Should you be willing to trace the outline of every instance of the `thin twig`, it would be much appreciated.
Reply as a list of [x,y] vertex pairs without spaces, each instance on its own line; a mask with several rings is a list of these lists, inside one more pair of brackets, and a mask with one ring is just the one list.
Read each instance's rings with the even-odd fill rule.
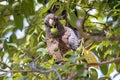
[[31,70],[6,70],[0,69],[1,72],[9,72],[13,73],[22,72],[37,72],[41,74],[46,74],[44,73],[52,72],[52,70],[41,70],[37,69]]
[[[35,64],[35,60],[33,60],[32,65],[33,72],[34,71],[39,71],[39,73],[46,73],[51,72],[55,72],[58,77],[59,80],[62,80],[62,78],[59,72],[58,71],[58,70],[54,69],[56,68],[53,68],[49,70],[41,70],[36,68]],[[38,58],[39,58],[39,57],[38,56]]]
[[0,61],[0,64],[2,64],[8,68],[12,68],[10,67],[5,63]]
[[57,72],[59,71],[54,68],[51,70],[56,73],[59,79],[60,80],[62,80],[62,78],[59,72]]
[[109,61],[105,61],[97,63],[90,63],[89,62],[88,67],[93,66],[99,66],[108,64],[113,63],[120,61],[120,57],[118,57],[114,59]]
[[68,76],[67,80],[72,80],[79,74],[76,72],[72,74],[69,76]]
[[93,42],[86,46],[85,48],[88,49],[95,43],[93,40]]
[[97,22],[89,22],[92,23],[104,25],[106,26],[106,24],[105,23]]
[[42,55],[38,55],[34,60],[35,63],[41,56]]

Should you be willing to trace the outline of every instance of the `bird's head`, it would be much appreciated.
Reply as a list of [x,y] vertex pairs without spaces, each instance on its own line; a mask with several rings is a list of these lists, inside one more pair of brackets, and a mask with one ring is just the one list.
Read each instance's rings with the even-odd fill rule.
[[49,32],[54,36],[56,36],[57,35],[59,31],[58,30],[57,22],[58,20],[57,16],[56,16],[53,14],[49,14],[45,17],[44,21],[47,31]]
[[58,20],[58,17],[53,14],[49,14],[45,17],[44,21],[45,25],[49,25],[49,27],[50,27],[53,28],[51,27],[56,27],[56,24]]

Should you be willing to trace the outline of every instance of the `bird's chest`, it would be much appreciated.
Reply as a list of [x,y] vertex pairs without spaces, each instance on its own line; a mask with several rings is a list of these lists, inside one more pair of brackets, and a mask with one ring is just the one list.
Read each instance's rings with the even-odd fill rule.
[[47,40],[49,47],[54,48],[55,47],[56,48],[57,47],[59,52],[63,54],[67,52],[69,49],[70,51],[70,47],[68,41],[69,34],[70,33],[67,32],[63,33],[63,34],[53,38],[50,38]]
[[63,35],[56,37],[53,42],[55,45],[56,43],[60,51],[60,53],[64,54],[65,53],[69,50],[71,49],[69,44],[68,39],[70,35],[69,32],[66,31]]

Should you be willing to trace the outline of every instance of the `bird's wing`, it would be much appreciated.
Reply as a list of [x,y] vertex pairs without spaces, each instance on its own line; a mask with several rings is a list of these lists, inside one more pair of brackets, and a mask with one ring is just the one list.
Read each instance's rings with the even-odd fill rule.
[[66,27],[70,34],[70,36],[68,38],[68,42],[70,46],[73,51],[76,51],[77,47],[78,49],[79,43],[79,38],[71,28],[67,27]]

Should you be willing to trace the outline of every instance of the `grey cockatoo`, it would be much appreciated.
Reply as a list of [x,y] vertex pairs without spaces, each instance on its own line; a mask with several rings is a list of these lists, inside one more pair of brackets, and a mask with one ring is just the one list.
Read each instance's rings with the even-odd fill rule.
[[62,25],[62,24],[57,17],[58,16],[56,16],[53,14],[49,14],[45,17],[44,21],[45,25],[46,33],[47,46],[48,50],[50,53],[52,55],[56,58],[54,59],[58,59],[62,58],[62,55],[71,49],[74,51],[76,51],[76,50],[79,45],[79,38],[80,38],[78,34],[77,33],[77,29],[76,31],[69,27],[65,26]]

